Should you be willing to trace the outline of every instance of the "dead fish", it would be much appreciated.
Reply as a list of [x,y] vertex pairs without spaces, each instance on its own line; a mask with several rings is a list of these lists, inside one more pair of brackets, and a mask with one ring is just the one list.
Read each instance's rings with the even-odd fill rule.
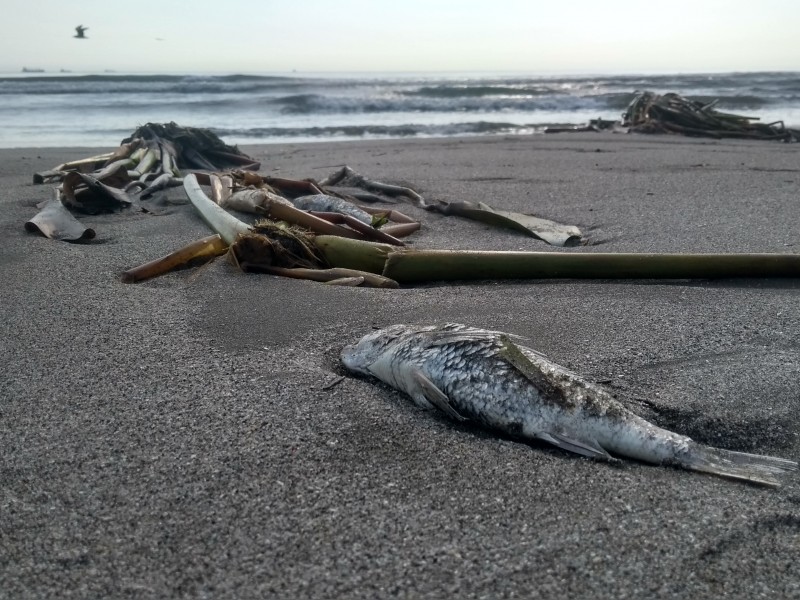
[[407,393],[419,407],[440,410],[458,421],[467,421],[517,437],[547,442],[564,450],[597,459],[613,460],[612,454],[656,464],[666,464],[771,486],[779,485],[778,476],[797,469],[798,463],[789,460],[726,450],[702,445],[685,436],[659,427],[634,414],[599,386],[554,363],[536,351],[517,344],[519,338],[502,332],[479,329],[457,324],[421,326],[395,325],[368,334],[355,344],[344,348],[341,354],[342,363],[351,371],[376,377],[393,387]]
[[291,201],[296,208],[307,211],[320,212],[333,212],[341,214],[349,215],[369,225],[372,225],[372,216],[355,205],[343,199],[337,197],[324,194],[316,194],[296,198]]

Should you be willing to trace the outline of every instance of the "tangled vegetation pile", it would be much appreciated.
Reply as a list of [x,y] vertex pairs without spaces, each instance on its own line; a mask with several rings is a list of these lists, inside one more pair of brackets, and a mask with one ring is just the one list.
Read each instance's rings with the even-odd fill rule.
[[71,173],[89,174],[92,178],[103,181],[111,177],[110,185],[135,181],[130,187],[147,188],[149,183],[152,192],[170,185],[170,179],[180,178],[180,169],[224,170],[230,168],[257,170],[261,166],[258,161],[240,151],[237,147],[226,144],[210,130],[201,128],[183,127],[172,122],[164,124],[148,123],[137,128],[132,135],[124,139],[115,151],[61,164],[50,170],[36,173],[32,176],[34,184],[60,182]]
[[698,137],[751,139],[790,142],[800,142],[800,130],[787,128],[783,121],[761,123],[759,117],[739,115],[720,111],[715,108],[719,101],[703,102],[683,97],[675,93],[657,94],[649,91],[638,92],[623,114],[621,120],[594,119],[583,125],[563,127],[546,127],[544,133],[573,133],[609,131],[619,133],[675,134]]
[[722,112],[716,109],[718,99],[706,104],[695,100],[688,99],[674,93],[660,95],[647,91],[637,95],[622,115],[622,126],[627,127],[629,131],[639,133],[676,133],[689,136],[699,136],[717,138],[740,138],[796,142],[800,137],[800,131],[786,128],[783,122],[761,123],[758,117],[745,116]]
[[233,167],[256,170],[260,167],[260,163],[240,151],[237,147],[226,144],[215,134],[207,128],[183,127],[173,122],[164,124],[148,123],[136,129],[130,137],[122,140],[122,144],[131,143],[138,139],[143,140],[148,149],[159,146],[170,151],[178,168],[196,168],[210,170],[220,170]]
[[[559,247],[587,243],[578,227],[493,207],[482,202],[429,200],[412,188],[368,179],[346,165],[318,182],[312,179],[297,180],[258,174],[259,162],[222,142],[209,130],[185,128],[173,124],[141,126],[113,152],[65,163],[52,170],[34,175],[34,183],[60,182],[51,200],[40,203],[40,212],[24,224],[29,232],[68,242],[89,242],[96,234],[74,215],[137,210],[158,216],[162,202],[173,203],[165,195],[169,186],[182,186],[186,198],[215,234],[181,245],[176,251],[121,273],[123,282],[133,283],[177,269],[199,265],[225,254],[238,269],[341,285],[394,288],[400,285],[449,280],[539,278],[688,278],[797,276],[800,271],[800,255],[703,255],[426,250],[407,247],[402,239],[420,229],[421,223],[385,205],[401,200],[424,211],[474,220],[490,226],[510,229]],[[663,103],[653,100],[635,105],[630,117],[647,124],[656,116],[679,114],[685,124],[691,115],[685,104],[672,102],[660,113]],[[730,115],[725,126],[733,124],[744,125]],[[364,202],[380,202],[384,207],[365,206]],[[690,129],[700,131],[696,120]]]

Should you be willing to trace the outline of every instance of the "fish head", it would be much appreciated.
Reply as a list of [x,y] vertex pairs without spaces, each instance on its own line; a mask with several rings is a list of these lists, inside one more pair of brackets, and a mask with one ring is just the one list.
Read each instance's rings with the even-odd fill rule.
[[345,346],[341,353],[341,359],[346,368],[354,372],[370,375],[369,367],[374,363],[402,337],[414,331],[411,326],[399,324],[374,331],[366,335],[355,344]]

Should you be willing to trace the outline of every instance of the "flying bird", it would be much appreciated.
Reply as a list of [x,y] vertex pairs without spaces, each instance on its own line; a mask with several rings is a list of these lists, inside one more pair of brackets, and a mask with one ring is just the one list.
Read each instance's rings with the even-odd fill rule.
[[84,27],[80,25],[75,28],[76,32],[77,32],[75,36],[73,36],[74,38],[83,39],[88,39],[84,34],[84,33],[88,28],[89,27]]

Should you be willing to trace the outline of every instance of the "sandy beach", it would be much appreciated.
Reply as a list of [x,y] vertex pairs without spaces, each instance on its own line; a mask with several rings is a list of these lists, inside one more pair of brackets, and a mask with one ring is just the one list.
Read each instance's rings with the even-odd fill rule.
[[[454,322],[516,333],[553,360],[607,387],[620,401],[645,418],[711,446],[800,459],[800,279],[640,281],[568,280],[431,284],[394,290],[343,288],[239,272],[224,261],[133,285],[120,283],[119,273],[211,233],[188,204],[166,204],[163,216],[134,213],[81,217],[98,232],[95,242],[76,246],[27,233],[22,225],[53,192],[31,184],[32,173],[106,149],[0,149],[0,316],[0,598],[722,598],[800,598],[800,475],[794,473],[776,490],[634,461],[606,464],[502,438],[424,411],[383,384],[344,375],[337,353],[377,325]],[[261,174],[322,178],[343,163],[372,178],[412,186],[430,199],[479,201],[581,227],[589,245],[562,250],[525,236],[401,206],[424,225],[410,240],[417,247],[578,252],[800,252],[800,145],[607,134],[371,141],[241,147],[262,162]]]

